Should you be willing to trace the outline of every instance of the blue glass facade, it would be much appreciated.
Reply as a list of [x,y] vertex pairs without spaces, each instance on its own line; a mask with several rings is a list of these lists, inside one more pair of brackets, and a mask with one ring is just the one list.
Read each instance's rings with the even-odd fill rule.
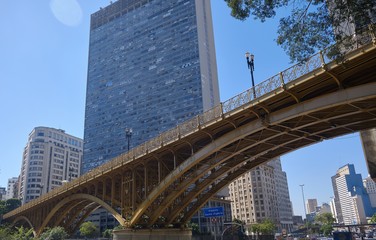
[[214,106],[219,103],[219,98],[210,8],[210,0],[178,0],[174,1],[156,0],[120,0],[92,15],[90,38],[84,137],[84,154],[82,166],[83,173],[102,164],[112,158],[128,150],[125,128],[132,128],[133,132],[130,142],[130,148],[134,147],[152,138],[174,126]]

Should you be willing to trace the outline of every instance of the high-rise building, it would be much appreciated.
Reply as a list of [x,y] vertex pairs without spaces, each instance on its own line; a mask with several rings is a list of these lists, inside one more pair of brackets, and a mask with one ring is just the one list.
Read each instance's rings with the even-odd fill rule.
[[231,200],[232,217],[241,220],[245,222],[248,232],[251,225],[262,222],[263,220],[270,219],[276,224],[279,232],[286,231],[291,232],[293,227],[291,202],[289,196],[286,173],[282,171],[280,159],[276,159],[259,166],[249,172],[244,174],[229,185],[229,200]]
[[17,198],[18,195],[16,191],[18,188],[18,177],[15,177],[8,179],[7,190],[5,198],[8,199]]
[[332,182],[334,194],[335,211],[337,214],[336,218],[338,221],[338,223],[351,224],[362,224],[367,223],[366,218],[372,216],[375,211],[372,207],[370,201],[369,197],[363,185],[361,174],[357,174],[353,164],[348,164],[338,169],[336,174],[332,178]]
[[307,211],[308,214],[315,212],[316,212],[316,207],[318,206],[317,201],[317,199],[307,199],[306,203]]
[[[179,0],[175,1],[155,0],[119,0],[91,15],[91,19],[85,118],[84,141],[84,154],[82,171],[86,172],[123,153],[130,147],[136,146],[175,126],[180,123],[213,107],[219,103],[219,95],[210,3],[210,0]],[[131,129],[134,131],[126,133],[125,129]]]
[[68,134],[63,130],[45,127],[35,127],[29,135],[28,141],[24,149],[21,170],[19,188],[19,197],[23,204],[28,202],[53,189],[62,185],[64,181],[69,181],[79,176],[83,152],[82,146],[83,144],[82,139]]

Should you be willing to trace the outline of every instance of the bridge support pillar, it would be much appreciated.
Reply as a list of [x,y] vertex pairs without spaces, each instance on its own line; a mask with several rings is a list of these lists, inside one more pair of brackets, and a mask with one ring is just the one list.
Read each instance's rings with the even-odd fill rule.
[[192,238],[192,230],[190,229],[136,229],[138,230],[132,229],[123,229],[121,230],[117,230],[113,231],[113,239],[116,240],[172,240],[191,240]]

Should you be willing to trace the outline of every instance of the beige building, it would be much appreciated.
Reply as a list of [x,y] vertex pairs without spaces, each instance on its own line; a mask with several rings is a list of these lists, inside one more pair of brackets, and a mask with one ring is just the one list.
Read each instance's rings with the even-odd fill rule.
[[276,159],[271,161],[266,164],[259,166],[247,173],[237,179],[229,185],[229,200],[231,200],[231,205],[232,217],[243,221],[246,225],[249,235],[250,233],[249,229],[252,224],[263,222],[262,221],[270,218],[276,225],[279,232],[285,231],[291,231],[293,226],[292,215],[292,209],[288,191],[287,178],[285,172],[282,171],[280,160]]
[[316,209],[318,205],[317,203],[317,199],[307,199],[306,203],[307,211],[308,214],[316,212]]
[[23,204],[28,202],[53,189],[62,185],[65,181],[69,181],[79,176],[81,163],[83,152],[83,140],[68,134],[64,130],[45,127],[35,127],[29,135],[28,141],[24,149],[21,170],[19,186],[19,197]]

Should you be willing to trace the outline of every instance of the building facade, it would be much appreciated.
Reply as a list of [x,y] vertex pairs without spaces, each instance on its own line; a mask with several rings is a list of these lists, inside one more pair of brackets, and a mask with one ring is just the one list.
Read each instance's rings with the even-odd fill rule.
[[8,178],[7,190],[5,198],[7,199],[18,198],[18,177]]
[[306,203],[307,211],[308,215],[310,213],[316,212],[316,209],[318,205],[317,203],[317,199],[307,199]]
[[376,184],[370,176],[366,177],[368,178],[363,179],[363,185],[367,193],[368,194],[370,199],[371,205],[374,208],[376,208]]
[[0,187],[0,200],[6,200],[6,188],[4,187]]
[[285,230],[289,232],[293,231],[292,209],[288,189],[286,174],[282,171],[281,164],[279,159],[275,159],[263,165],[257,167],[249,172],[244,174],[229,185],[229,200],[231,200],[232,217],[241,220],[247,225],[248,235],[250,232],[250,226],[253,224],[260,223],[264,220],[269,219],[273,221],[277,227],[278,232]]
[[352,224],[363,224],[367,223],[366,218],[372,216],[375,211],[374,210],[371,205],[369,197],[363,185],[361,174],[357,174],[355,171],[355,168],[353,164],[348,164],[338,169],[336,174],[332,178],[332,182],[334,194],[335,211],[337,214],[336,218],[338,221],[338,223],[342,223],[347,225]]
[[[227,200],[220,196],[212,197],[205,205],[205,206],[192,217],[191,222],[198,224],[199,230],[201,234],[206,235],[210,235],[214,236],[219,239],[226,227],[225,223],[231,223],[233,219],[231,211],[231,204],[229,200]],[[205,217],[204,210],[206,208],[215,208],[218,207],[223,207],[223,216],[211,217]]]
[[61,186],[65,181],[69,181],[80,176],[79,175],[83,152],[83,142],[80,138],[67,134],[64,130],[45,127],[35,127],[29,135],[28,141],[24,149],[21,170],[18,195],[23,205],[24,204],[57,187]]
[[[179,0],[175,1],[153,0],[119,0],[91,15],[91,19],[85,117],[83,173],[102,164],[107,161],[148,140],[186,120],[191,118],[219,104],[219,94],[210,4],[210,0]],[[126,133],[125,129],[132,129],[131,133]]]

